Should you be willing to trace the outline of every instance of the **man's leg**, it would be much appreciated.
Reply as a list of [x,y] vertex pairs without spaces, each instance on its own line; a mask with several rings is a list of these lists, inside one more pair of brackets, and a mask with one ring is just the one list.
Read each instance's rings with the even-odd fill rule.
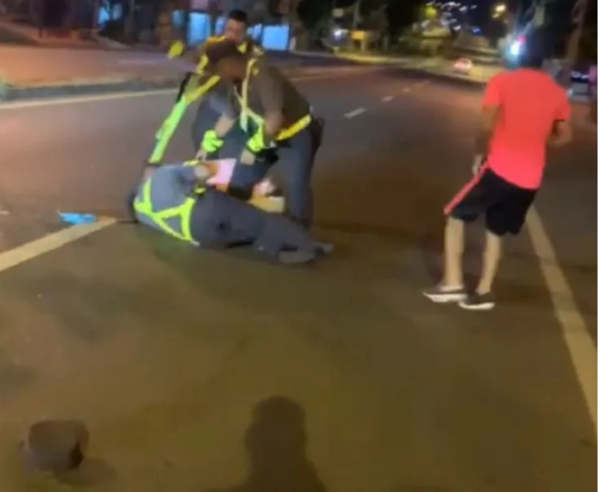
[[488,230],[486,232],[485,247],[482,260],[482,273],[476,290],[476,294],[483,295],[490,293],[492,289],[492,285],[498,270],[499,263],[501,258],[501,236],[500,236]]
[[464,250],[464,224],[463,220],[449,217],[446,223],[444,238],[444,267],[442,284],[448,288],[462,289],[463,285],[463,277],[462,258]]
[[462,262],[464,247],[464,224],[475,220],[484,213],[495,198],[490,188],[490,183],[494,181],[493,176],[489,171],[484,171],[478,175],[461,190],[445,209],[448,218],[446,224],[444,236],[444,260],[442,280],[440,284],[423,292],[433,302],[440,303],[459,302],[465,300],[467,295],[464,284]]
[[475,292],[459,304],[462,308],[472,310],[491,310],[495,305],[495,299],[492,292],[493,283],[496,277],[501,258],[502,244],[502,238],[507,234],[518,234],[525,222],[527,212],[533,202],[535,195],[535,191],[520,188],[495,176],[494,192],[497,199],[495,203],[489,207],[486,213],[486,238],[482,261],[482,270],[480,279]]
[[501,257],[501,251],[502,237],[505,233],[498,233],[490,230],[489,225],[486,230],[484,251],[482,255],[482,270],[479,282],[474,292],[459,302],[459,306],[464,309],[471,310],[489,310],[494,308],[495,304],[495,299],[492,292],[492,288],[498,269]]
[[[302,227],[277,214],[270,214],[262,211],[242,201],[223,193],[211,190],[204,197],[200,199],[192,217],[192,229],[194,236],[200,244],[212,247],[225,247],[246,244],[251,244],[258,250],[274,259],[290,263],[300,263],[310,261],[314,259],[319,246]],[[291,253],[281,254],[286,250],[290,249]]]
[[288,210],[290,218],[308,228],[312,223],[313,217],[313,199],[311,181],[313,167],[317,148],[315,140],[312,134],[312,127],[308,127],[300,132],[285,143],[286,147],[281,149],[280,154],[287,192],[287,198]]

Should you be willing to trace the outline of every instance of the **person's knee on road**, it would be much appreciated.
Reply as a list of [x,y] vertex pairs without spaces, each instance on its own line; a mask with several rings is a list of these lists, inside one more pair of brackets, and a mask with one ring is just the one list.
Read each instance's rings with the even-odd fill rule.
[[313,214],[313,201],[311,179],[315,156],[315,149],[313,139],[308,129],[301,132],[297,135],[289,142],[289,147],[281,149],[281,159],[283,163],[283,171],[285,178],[287,190],[287,207],[290,218],[296,222],[308,227],[312,224]]

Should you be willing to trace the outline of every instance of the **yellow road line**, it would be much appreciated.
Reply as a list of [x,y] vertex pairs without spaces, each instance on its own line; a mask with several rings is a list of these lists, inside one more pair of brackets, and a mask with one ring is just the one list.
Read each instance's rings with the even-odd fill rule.
[[44,254],[62,247],[79,239],[106,228],[117,223],[116,219],[108,218],[102,218],[92,224],[76,225],[45,236],[7,251],[0,253],[0,272],[4,271]]

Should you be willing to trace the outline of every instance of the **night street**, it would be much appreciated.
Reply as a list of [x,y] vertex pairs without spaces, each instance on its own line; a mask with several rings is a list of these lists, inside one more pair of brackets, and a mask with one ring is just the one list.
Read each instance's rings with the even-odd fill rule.
[[[91,431],[89,472],[98,476],[93,492],[590,492],[596,491],[595,341],[597,317],[597,136],[578,130],[574,145],[551,154],[546,181],[524,234],[507,242],[496,288],[498,307],[488,314],[431,304],[420,292],[439,278],[444,205],[469,177],[481,97],[478,87],[393,69],[370,69],[358,74],[306,78],[297,82],[326,121],[325,140],[315,168],[317,233],[337,246],[332,258],[310,268],[286,268],[265,263],[245,252],[205,252],[132,225],[117,224],[44,254],[15,249],[67,227],[58,220],[57,210],[123,217],[123,197],[135,181],[158,126],[173,102],[169,91],[39,101],[0,106],[0,454],[1,492],[55,492],[64,486],[37,476],[25,477],[16,462],[16,444],[29,423],[47,417],[82,419]],[[470,229],[466,271],[472,278],[479,270],[481,226]],[[167,161],[178,161],[192,156],[188,121],[176,137]],[[12,249],[33,257],[9,269],[6,253]]]

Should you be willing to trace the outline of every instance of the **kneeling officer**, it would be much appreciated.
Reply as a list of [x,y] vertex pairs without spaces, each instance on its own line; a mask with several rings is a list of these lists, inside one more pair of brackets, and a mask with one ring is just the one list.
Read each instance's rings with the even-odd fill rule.
[[241,54],[233,43],[224,42],[213,46],[206,52],[210,65],[216,74],[229,85],[228,106],[217,122],[214,129],[205,133],[201,149],[206,156],[217,151],[223,144],[223,139],[237,122],[248,139],[239,160],[248,167],[240,166],[232,180],[231,187],[249,193],[255,184],[263,178],[269,166],[277,160],[281,160],[287,188],[287,200],[289,215],[296,222],[309,226],[312,221],[312,197],[311,178],[314,159],[321,142],[322,122],[312,116],[309,103],[289,79],[262,57],[249,59]]

